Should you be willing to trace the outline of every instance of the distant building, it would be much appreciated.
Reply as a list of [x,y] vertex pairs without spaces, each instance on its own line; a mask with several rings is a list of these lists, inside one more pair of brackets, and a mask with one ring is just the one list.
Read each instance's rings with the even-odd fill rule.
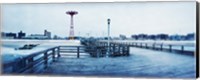
[[51,32],[50,32],[46,30],[44,30],[44,36],[47,36],[49,40],[50,38],[51,40]]
[[6,36],[6,33],[5,32],[1,32],[1,36],[2,38]]
[[171,41],[172,40],[185,40],[185,36],[184,35],[180,35],[176,34],[177,35],[172,35],[169,37]]
[[51,32],[50,32],[46,30],[44,30],[44,34],[32,34],[26,37],[26,38],[31,39],[51,39]]
[[120,39],[125,40],[126,38],[126,36],[121,34],[119,35]]
[[135,40],[138,40],[138,35],[131,35],[131,38]]
[[156,39],[161,40],[165,40],[169,39],[169,38],[168,34],[157,34],[156,37]]
[[32,39],[48,39],[48,37],[41,34],[32,34],[28,36],[25,38]]
[[55,36],[54,34],[53,39],[57,40],[58,39],[63,39],[63,38],[56,35]]
[[2,32],[1,35],[2,38],[7,39],[13,39],[17,38],[17,37],[16,33],[10,33],[12,32],[8,33]]
[[120,40],[120,38],[118,37],[113,37],[113,40]]
[[196,37],[195,33],[189,33],[187,34],[185,39],[188,40],[195,40],[196,38]]
[[148,39],[152,40],[156,40],[156,35],[151,34],[153,35],[148,35]]
[[18,38],[21,39],[25,38],[26,34],[27,33],[23,33],[21,30],[18,34]]
[[143,40],[147,39],[148,37],[148,35],[146,34],[138,34],[138,39]]
[[59,39],[59,38],[56,34],[55,36],[54,34],[53,39]]

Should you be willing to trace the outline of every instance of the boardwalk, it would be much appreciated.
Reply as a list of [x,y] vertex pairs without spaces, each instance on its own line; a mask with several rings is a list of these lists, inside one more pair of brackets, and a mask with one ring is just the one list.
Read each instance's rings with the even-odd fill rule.
[[[34,52],[29,55],[22,57],[12,62],[4,63],[3,68],[3,74],[10,74],[14,73],[21,74],[36,74],[55,75],[72,76],[70,75],[77,76],[104,76],[127,77],[151,77],[158,78],[156,77],[175,78],[194,78],[196,73],[195,67],[196,65],[195,60],[196,60],[194,55],[184,55],[176,54],[176,52],[158,50],[153,48],[153,49],[140,46],[133,46],[128,48],[128,53],[129,55],[112,56],[106,57],[96,57],[91,55],[96,54],[99,50],[96,49],[101,49],[101,47],[95,47],[95,45],[90,46],[86,46],[80,45],[79,41],[69,41],[64,44],[61,42],[54,42],[41,44],[38,48],[46,47],[45,48],[49,47],[50,48]],[[123,52],[127,52],[123,50],[123,47],[121,49],[119,46],[123,46],[127,47],[127,44],[123,44],[119,43],[115,48],[111,48],[111,51],[118,51],[123,54]],[[105,44],[103,44],[105,48],[102,49],[104,54],[107,48]],[[88,52],[90,48],[93,52]],[[114,46],[113,44],[110,46]]]
[[92,76],[107,76],[136,77],[165,77],[169,78],[170,77],[175,78],[173,77],[182,78],[194,78],[196,73],[195,66],[196,64],[191,62],[195,62],[195,58],[191,56],[182,55],[165,52],[155,51],[146,49],[136,48],[131,48],[131,52],[130,56],[129,56],[110,58],[102,57],[104,58],[92,58],[89,56],[90,55],[78,58],[77,59],[75,55],[74,58],[70,58],[62,57],[47,68],[43,70],[40,74],[57,75],[63,75],[67,76],[72,75],[80,75],[85,76],[83,75]]

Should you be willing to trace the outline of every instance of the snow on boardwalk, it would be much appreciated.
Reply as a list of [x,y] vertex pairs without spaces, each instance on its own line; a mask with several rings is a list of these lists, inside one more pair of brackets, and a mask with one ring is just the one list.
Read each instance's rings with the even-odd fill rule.
[[[1,50],[2,56],[3,60],[2,58],[3,63],[6,63],[11,62],[16,60],[14,59],[16,59],[27,56],[35,52],[41,51],[57,46],[79,46],[81,45],[79,40],[22,40],[18,39],[20,40],[14,39],[5,39],[3,40],[2,41]],[[23,46],[27,44],[39,44],[38,46],[32,49],[28,50],[15,50],[15,48],[18,48]]]
[[80,75],[85,76],[83,75],[92,76],[111,76],[132,77],[163,77],[170,78],[168,77],[176,78],[174,77],[183,78],[194,78],[196,73],[195,66],[195,57],[170,53],[150,50],[138,48],[131,48],[131,55],[126,57],[113,57],[105,58],[107,57],[101,58],[92,58],[88,56],[89,57],[75,58],[70,58],[62,57],[57,61],[55,62],[46,69],[45,69],[39,74],[58,75],[63,75],[67,76],[74,75],[72,76]]
[[[131,50],[130,56],[122,57],[116,57],[110,58],[112,57],[106,58],[107,57],[101,58],[93,58],[88,55],[82,56],[79,57],[81,58],[69,58],[65,56],[61,56],[58,60],[45,69],[40,72],[40,74],[57,75],[79,75],[98,76],[118,76],[139,77],[165,77],[169,78],[170,77],[175,78],[173,77],[184,78],[182,77],[190,78],[194,78],[196,73],[195,66],[196,66],[195,61],[195,57],[191,56],[182,55],[165,52],[149,50],[148,49],[134,48],[129,49]],[[33,41],[29,40],[25,41],[21,40],[23,41],[3,41],[3,45],[7,44],[5,49],[4,45],[2,49],[3,55],[3,63],[5,60],[4,59],[14,58],[13,56],[5,57],[4,55],[8,55],[8,54],[21,56],[22,55],[27,55],[38,50],[46,49],[50,47],[56,46],[69,45],[75,45],[79,46],[80,45],[80,41],[72,41],[62,40],[64,41],[50,40],[46,41],[40,40]],[[39,43],[40,45],[33,49],[22,52],[15,51],[12,47],[9,47],[10,45],[13,46],[14,42],[18,45],[31,44],[35,44]],[[8,49],[7,48],[12,48],[10,49],[6,50]],[[10,50],[12,49],[13,51]]]

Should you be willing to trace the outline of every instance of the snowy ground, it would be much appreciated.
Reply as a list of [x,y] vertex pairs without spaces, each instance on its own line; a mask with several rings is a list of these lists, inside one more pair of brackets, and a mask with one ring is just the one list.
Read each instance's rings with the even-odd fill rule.
[[80,56],[82,58],[76,58],[76,56],[70,58],[62,57],[56,62],[55,62],[46,69],[41,73],[40,74],[54,75],[75,76],[101,76],[128,77],[149,77],[158,78],[156,77],[163,78],[194,78],[196,73],[195,66],[196,66],[195,61],[195,57],[170,53],[150,50],[138,48],[131,48],[131,55],[126,57],[121,57],[105,58],[107,57],[101,58],[91,58],[89,55],[84,57]]

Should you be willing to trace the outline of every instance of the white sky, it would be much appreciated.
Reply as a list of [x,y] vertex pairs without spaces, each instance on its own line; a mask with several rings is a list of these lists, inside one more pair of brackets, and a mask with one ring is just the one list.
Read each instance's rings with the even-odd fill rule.
[[2,31],[7,32],[18,32],[21,30],[29,34],[33,33],[34,34],[43,34],[43,30],[46,29],[52,32],[53,36],[55,34],[59,36],[65,37],[69,35],[70,16],[64,13],[67,11],[72,10],[78,11],[79,14],[74,16],[74,21],[75,35],[77,36],[79,35],[84,36],[88,33],[93,36],[103,36],[107,31],[107,18],[111,18],[111,36],[119,36],[119,34],[123,34],[129,37],[129,35],[142,33],[151,34],[165,33],[170,34],[185,34],[195,32],[196,22],[196,13],[195,11],[196,7],[195,2],[135,2],[131,3],[76,3],[54,4],[2,4]]

